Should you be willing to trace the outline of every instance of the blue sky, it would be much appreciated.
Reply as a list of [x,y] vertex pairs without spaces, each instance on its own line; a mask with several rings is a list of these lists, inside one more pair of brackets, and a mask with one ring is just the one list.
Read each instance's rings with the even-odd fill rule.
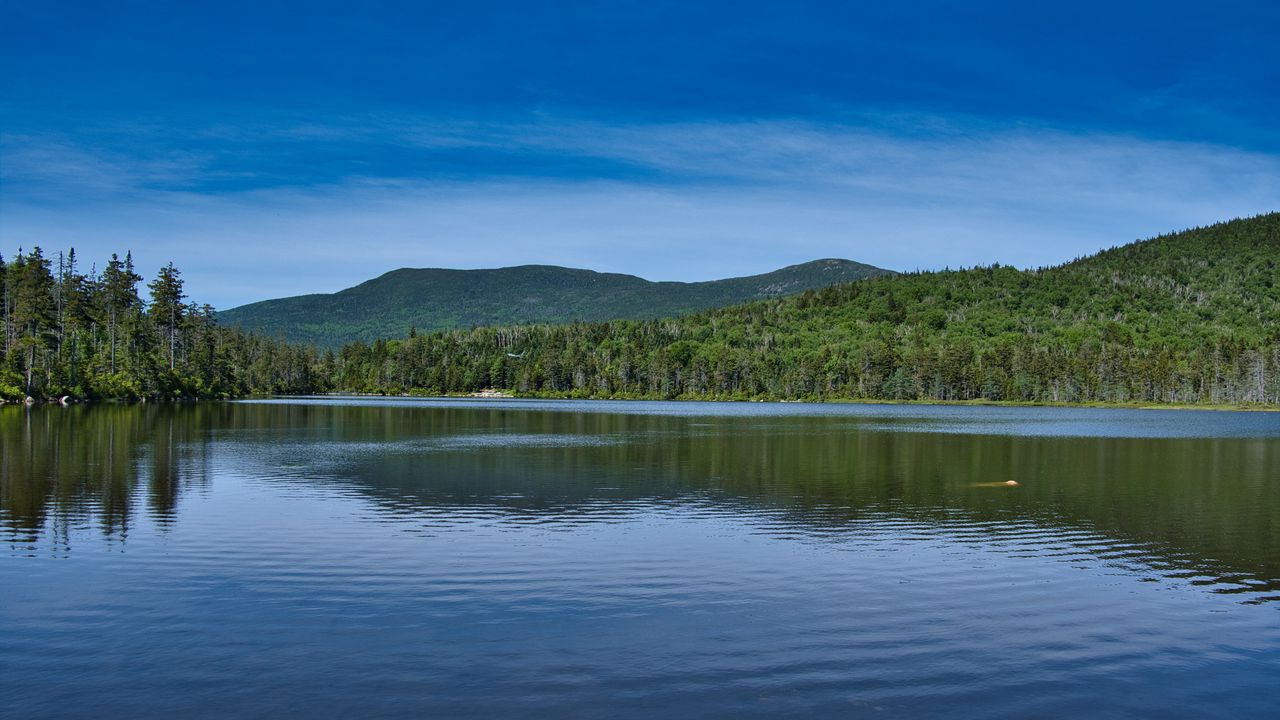
[[544,262],[688,281],[757,272],[820,257],[845,257],[901,270],[1001,262],[1025,266],[1050,264],[1159,232],[1280,209],[1280,10],[1270,3],[618,3],[153,3],[0,1],[0,249],[74,247],[88,260],[131,248],[145,275],[170,259],[184,269],[192,296],[222,307],[269,297],[338,289],[401,266],[476,267]]

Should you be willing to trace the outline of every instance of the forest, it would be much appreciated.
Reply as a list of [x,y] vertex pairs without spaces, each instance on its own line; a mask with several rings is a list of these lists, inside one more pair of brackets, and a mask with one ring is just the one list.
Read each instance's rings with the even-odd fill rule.
[[160,269],[141,295],[142,278],[135,270],[131,255],[113,255],[100,271],[81,272],[74,250],[50,259],[38,247],[6,261],[0,256],[0,327],[3,331],[3,363],[0,367],[0,401],[92,400],[166,400],[237,397],[252,394],[314,391],[322,388],[313,373],[319,362],[315,351],[217,325],[212,307],[187,301],[180,271],[171,264]]
[[321,374],[333,388],[362,392],[442,394],[493,388],[531,396],[654,398],[1054,402],[1071,403],[1276,404],[1280,396],[1280,212],[1189,230],[1119,247],[1056,267],[1027,270],[998,266],[885,276],[672,319],[502,327],[419,334],[396,340],[352,344],[322,358]]
[[457,394],[492,389],[530,397],[1052,402],[1062,403],[1279,404],[1280,393],[1280,212],[1176,233],[1106,251],[1055,267],[1023,270],[1003,265],[884,276],[674,318],[487,327],[422,333],[408,327],[404,338],[355,343],[322,352],[218,325],[211,308],[185,302],[180,274],[171,264],[158,272],[143,300],[130,257],[112,259],[101,272],[79,273],[72,253],[53,262],[36,249],[0,267],[3,278],[4,367],[0,379],[3,398],[215,398],[257,394],[329,391],[424,395]]

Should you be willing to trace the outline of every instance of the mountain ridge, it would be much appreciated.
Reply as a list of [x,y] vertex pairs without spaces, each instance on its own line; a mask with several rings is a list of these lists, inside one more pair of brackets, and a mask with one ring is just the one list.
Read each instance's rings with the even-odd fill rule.
[[839,258],[824,258],[754,275],[695,282],[653,281],[633,275],[551,265],[531,264],[489,269],[399,268],[334,293],[316,293],[261,301],[218,312],[220,322],[298,342],[334,347],[353,341],[403,336],[412,329],[426,332],[486,325],[525,324],[653,318],[679,315],[755,300],[785,296],[817,288],[894,273],[878,267]]

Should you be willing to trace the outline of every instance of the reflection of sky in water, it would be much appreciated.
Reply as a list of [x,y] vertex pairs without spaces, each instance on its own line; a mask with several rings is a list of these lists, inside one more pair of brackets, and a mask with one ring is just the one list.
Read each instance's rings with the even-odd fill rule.
[[0,644],[7,686],[0,694],[25,717],[58,716],[70,708],[93,708],[95,716],[148,716],[219,717],[263,713],[315,717],[456,715],[541,717],[596,716],[603,707],[614,717],[843,715],[851,706],[890,716],[1007,717],[1071,714],[1095,717],[1091,705],[1122,709],[1115,716],[1202,716],[1211,710],[1253,716],[1265,714],[1276,677],[1280,631],[1272,608],[1243,605],[1215,593],[1222,580],[1190,571],[1178,577],[1145,549],[1089,531],[1025,521],[996,523],[953,511],[942,523],[907,519],[896,506],[866,507],[861,518],[824,531],[812,531],[785,512],[696,494],[672,499],[595,500],[585,508],[519,513],[484,502],[472,505],[387,504],[354,485],[287,483],[223,474],[208,493],[182,507],[182,523],[163,533],[140,517],[125,544],[105,545],[83,528],[69,534],[78,562],[38,553],[27,567],[0,563],[0,622],[20,640]]
[[[261,448],[281,457],[291,456],[303,462],[325,456],[340,457],[348,455],[402,453],[407,454],[499,448],[561,448],[615,445],[626,441],[622,435],[586,435],[551,433],[543,434],[521,434],[493,432],[439,436],[420,439],[401,439],[389,441],[351,441],[327,440],[318,446],[316,442],[276,441],[269,439],[276,431],[260,434],[256,442],[265,443]],[[228,433],[224,439],[234,439],[244,442],[248,433]]]

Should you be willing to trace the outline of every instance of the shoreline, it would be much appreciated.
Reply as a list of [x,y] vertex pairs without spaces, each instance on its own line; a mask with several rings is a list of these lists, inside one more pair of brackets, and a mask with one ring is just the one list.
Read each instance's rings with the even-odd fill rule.
[[159,399],[106,398],[94,400],[78,399],[62,402],[57,398],[37,400],[31,403],[0,400],[0,407],[17,407],[28,408],[40,406],[65,407],[108,405],[147,405],[164,406],[260,399],[314,397],[337,398],[442,399],[459,400],[534,400],[567,401],[754,403],[829,405],[939,406],[972,407],[1013,407],[1120,410],[1146,410],[1280,413],[1280,404],[1237,404],[1225,403],[1207,404],[1132,402],[1101,402],[1007,401],[983,399],[965,400],[940,400],[924,399],[902,400],[866,398],[832,398],[826,399],[693,397],[686,396],[671,398],[632,396],[578,396],[567,394],[522,393],[511,391],[477,392],[433,394],[358,392],[330,392],[290,395],[247,395],[243,397]]
[[[1280,405],[1264,404],[1232,404],[1228,403],[1206,404],[1132,402],[1121,403],[1105,402],[1003,401],[985,399],[965,400],[906,400],[839,398],[817,400],[782,398],[755,398],[679,397],[673,398],[552,394],[511,392],[503,395],[481,395],[474,393],[412,394],[330,392],[313,394],[309,397],[369,397],[466,400],[526,400],[648,402],[766,403],[842,405],[933,406],[1043,407],[1048,408],[1155,410],[1191,411],[1198,410],[1229,412],[1280,412]],[[305,397],[301,396],[267,396],[272,397]]]

